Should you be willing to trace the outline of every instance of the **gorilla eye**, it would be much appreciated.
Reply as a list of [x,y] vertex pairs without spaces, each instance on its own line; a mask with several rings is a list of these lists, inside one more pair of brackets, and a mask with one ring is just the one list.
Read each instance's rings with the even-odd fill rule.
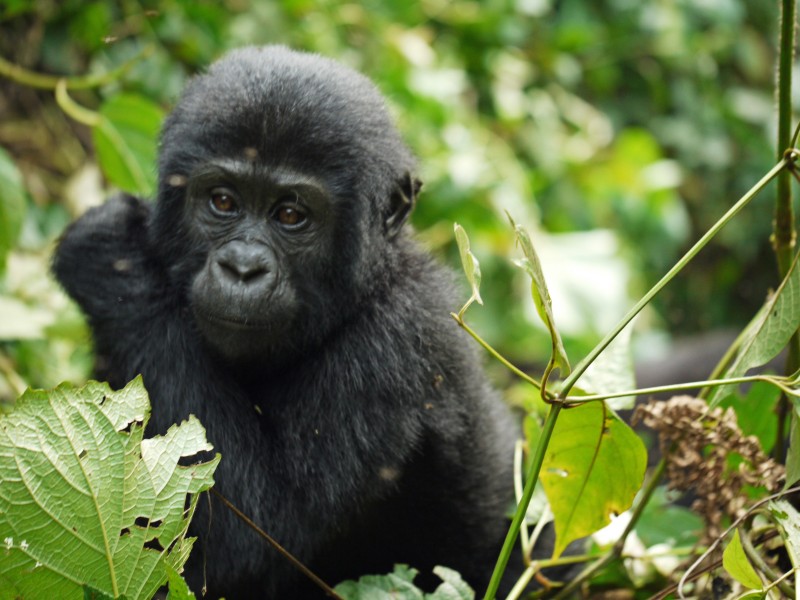
[[283,206],[278,208],[274,215],[274,219],[287,228],[295,228],[299,227],[305,223],[307,219],[306,215],[300,208],[289,206]]
[[213,211],[218,214],[227,215],[235,214],[238,211],[238,207],[232,194],[222,190],[215,190],[211,192],[210,201],[210,205]]

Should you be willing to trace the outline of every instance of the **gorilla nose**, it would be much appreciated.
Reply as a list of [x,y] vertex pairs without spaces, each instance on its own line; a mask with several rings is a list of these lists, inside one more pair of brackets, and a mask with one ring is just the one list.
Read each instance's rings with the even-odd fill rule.
[[267,248],[259,244],[239,242],[230,242],[221,249],[216,258],[219,276],[224,280],[233,283],[251,284],[259,282],[270,274],[270,254]]

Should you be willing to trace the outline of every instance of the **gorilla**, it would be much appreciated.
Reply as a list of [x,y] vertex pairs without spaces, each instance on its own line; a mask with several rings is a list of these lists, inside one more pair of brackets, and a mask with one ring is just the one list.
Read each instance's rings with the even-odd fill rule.
[[[504,536],[512,503],[512,459],[516,428],[501,400],[484,377],[475,345],[448,315],[460,303],[450,275],[413,241],[407,221],[420,189],[413,156],[398,136],[381,95],[367,78],[329,59],[277,46],[234,50],[191,81],[163,127],[158,165],[159,181],[155,204],[123,194],[88,212],[65,231],[53,259],[54,275],[85,314],[93,334],[97,375],[117,389],[140,373],[153,403],[149,434],[161,433],[193,412],[222,456],[215,488],[326,582],[391,571],[394,563],[406,563],[427,574],[435,564],[455,568],[475,587],[485,586]],[[215,598],[310,598],[321,593],[293,566],[213,497],[200,502],[191,533],[200,537],[186,571],[190,586]]]

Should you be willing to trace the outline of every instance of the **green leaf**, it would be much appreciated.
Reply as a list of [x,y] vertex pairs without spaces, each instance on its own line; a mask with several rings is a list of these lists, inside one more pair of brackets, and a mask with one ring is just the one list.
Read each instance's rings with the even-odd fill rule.
[[21,174],[9,155],[4,149],[0,147],[0,274],[5,270],[6,256],[15,243],[21,229],[26,210],[26,194]]
[[144,97],[127,94],[119,94],[101,106],[99,124],[93,128],[93,137],[99,164],[105,175],[114,185],[127,192],[146,196],[151,195],[155,187],[156,175],[157,140],[164,114],[160,107]]
[[700,516],[686,507],[678,505],[664,487],[658,487],[643,511],[640,518],[635,527],[636,534],[647,547],[653,546],[657,544],[665,544],[671,547],[682,546],[692,546],[699,543],[699,536],[704,527],[704,522]]
[[[722,378],[730,378],[742,376],[750,369],[766,364],[783,350],[791,337],[800,327],[800,268],[797,267],[799,254],[794,260],[784,280],[749,324],[742,333],[740,345],[737,355],[723,374]],[[719,386],[714,389],[709,398],[709,405],[713,408],[727,395],[733,392],[732,386]]]
[[346,600],[474,600],[475,596],[474,591],[463,580],[457,572],[445,567],[439,566],[434,567],[433,572],[443,581],[432,594],[426,594],[412,583],[419,571],[405,565],[399,564],[394,566],[394,571],[386,575],[369,575],[363,576],[357,581],[345,581],[336,586],[335,591]]
[[759,590],[763,588],[763,585],[755,570],[748,560],[741,543],[739,530],[736,528],[732,539],[723,552],[723,567],[733,578],[747,588]]
[[419,571],[404,565],[399,564],[394,566],[394,571],[386,575],[369,575],[363,576],[357,581],[345,581],[335,587],[335,591],[347,600],[424,600],[424,594],[412,583]]
[[786,458],[786,479],[784,489],[787,489],[795,485],[800,479],[800,408],[795,403],[794,408],[791,414],[790,443]]
[[552,303],[538,256],[535,251],[528,233],[523,227],[516,224],[512,217],[507,215],[514,229],[517,242],[522,248],[525,258],[515,262],[516,265],[526,271],[532,280],[531,291],[536,310],[549,332],[552,344],[552,355],[551,360],[555,366],[560,368],[562,378],[570,373],[570,367],[567,355],[560,335],[556,327],[552,311]]
[[783,540],[793,568],[796,569],[800,568],[800,513],[791,503],[784,499],[780,499],[769,503],[769,508],[773,515],[781,530]]
[[480,293],[481,274],[479,260],[471,253],[469,240],[466,232],[460,224],[454,222],[454,230],[464,272],[471,287],[472,292],[470,297],[459,312],[459,316],[463,314],[471,304],[475,301],[483,305]]
[[644,479],[647,460],[646,449],[641,439],[602,402],[590,402],[561,412],[545,455],[540,477],[554,515],[556,537],[553,556],[558,557],[569,543],[599,530],[610,522],[610,517],[621,513],[629,508]]
[[464,581],[459,573],[451,569],[441,566],[435,566],[433,571],[443,582],[436,589],[432,595],[426,595],[426,599],[433,600],[473,600],[475,597],[475,593],[471,587]]
[[[104,593],[88,585],[83,585],[83,600],[114,600],[116,599],[112,596]],[[125,596],[123,596],[116,600],[123,600]]]
[[151,408],[140,377],[120,391],[112,391],[107,384],[90,382],[81,389],[65,383],[50,392],[29,389],[17,402],[13,412],[0,418],[0,538],[6,547],[0,554],[0,579],[16,587],[22,597],[82,598],[84,584],[114,598],[149,599],[168,578],[164,567],[183,568],[194,539],[184,537],[200,493],[210,488],[219,455],[211,461],[182,468],[176,459],[212,449],[196,417],[170,429],[166,436],[142,439]]
[[166,569],[168,581],[168,592],[166,600],[196,600],[195,596],[190,590],[187,584],[175,568],[170,565],[166,565]]

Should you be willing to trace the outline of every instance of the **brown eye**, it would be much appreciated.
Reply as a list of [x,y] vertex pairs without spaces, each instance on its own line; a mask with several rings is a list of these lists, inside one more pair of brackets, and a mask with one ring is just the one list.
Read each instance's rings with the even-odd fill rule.
[[283,206],[276,211],[274,217],[281,225],[291,228],[301,226],[306,220],[306,214],[297,208],[289,206]]
[[238,209],[234,197],[229,193],[222,191],[216,191],[211,193],[210,202],[211,206],[214,211],[221,214],[234,214]]

